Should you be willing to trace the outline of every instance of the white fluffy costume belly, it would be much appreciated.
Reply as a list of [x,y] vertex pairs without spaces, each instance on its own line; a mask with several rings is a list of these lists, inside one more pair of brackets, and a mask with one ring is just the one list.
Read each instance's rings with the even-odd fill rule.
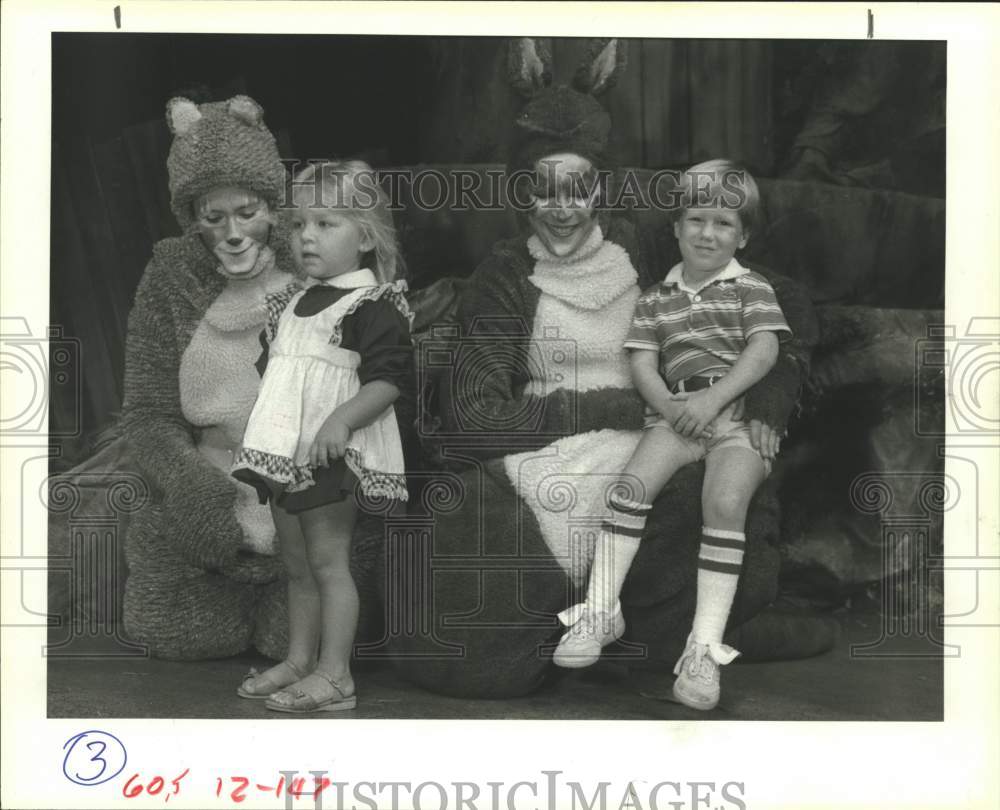
[[[289,275],[276,270],[272,265],[255,278],[239,284],[230,282],[205,313],[181,359],[179,378],[179,392],[183,415],[192,424],[202,429],[197,448],[213,465],[228,475],[259,390],[260,377],[254,364],[261,354],[260,334],[267,321],[266,295],[283,290],[290,282]],[[275,554],[275,529],[269,508],[259,503],[254,487],[234,481],[237,491],[235,514],[244,534],[244,544],[247,549],[264,554]]]
[[[538,373],[526,388],[526,393],[544,396],[559,388],[583,392],[603,388],[632,388],[627,355],[623,345],[640,292],[635,271],[624,248],[605,239],[597,227],[572,260],[559,259],[548,253],[535,236],[528,240],[528,248],[536,263],[530,281],[542,291],[534,321],[531,349]],[[641,437],[638,431],[597,430],[563,438],[539,450],[508,456],[503,461],[512,485],[534,514],[549,550],[578,585],[585,579],[592,559],[597,530],[606,513],[606,492],[615,483]]]

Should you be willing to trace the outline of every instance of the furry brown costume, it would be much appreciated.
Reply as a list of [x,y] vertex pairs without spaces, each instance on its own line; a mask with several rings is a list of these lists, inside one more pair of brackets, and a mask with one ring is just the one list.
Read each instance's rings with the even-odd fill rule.
[[192,659],[236,654],[252,644],[267,654],[280,658],[286,643],[285,597],[279,560],[273,555],[274,529],[268,512],[227,475],[228,460],[241,438],[260,381],[253,364],[260,352],[258,337],[266,319],[265,294],[294,282],[291,260],[277,226],[270,227],[267,248],[261,249],[263,268],[250,279],[227,277],[197,231],[193,203],[213,189],[232,187],[254,192],[275,212],[286,178],[273,136],[263,124],[261,107],[245,96],[199,107],[182,98],[168,104],[168,123],[175,136],[168,160],[173,211],[186,234],[158,242],[138,288],[128,327],[122,428],[155,498],[134,521],[125,544],[130,572],[125,589],[124,620],[127,632],[159,657]]

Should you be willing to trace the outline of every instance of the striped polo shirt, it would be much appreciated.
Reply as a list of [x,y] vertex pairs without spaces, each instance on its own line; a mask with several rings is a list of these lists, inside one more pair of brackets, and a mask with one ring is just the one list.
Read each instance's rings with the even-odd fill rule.
[[646,290],[637,302],[632,324],[624,344],[626,348],[655,350],[659,352],[659,370],[661,375],[671,386],[688,377],[725,374],[734,364],[747,345],[748,338],[756,332],[771,331],[783,333],[779,338],[787,338],[791,333],[769,282],[762,276],[745,268],[734,257],[721,273],[697,289],[690,288],[683,281],[681,264],[675,265],[662,282]]

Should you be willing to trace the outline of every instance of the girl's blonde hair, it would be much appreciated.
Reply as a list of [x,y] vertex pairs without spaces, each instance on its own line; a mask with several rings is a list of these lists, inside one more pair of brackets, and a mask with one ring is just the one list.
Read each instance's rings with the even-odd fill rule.
[[404,263],[397,239],[388,196],[379,184],[376,173],[370,165],[360,160],[313,162],[293,179],[293,192],[307,189],[311,183],[312,205],[335,209],[340,213],[353,217],[373,243],[373,248],[365,257],[365,264],[370,267],[380,283],[388,283],[404,273]]

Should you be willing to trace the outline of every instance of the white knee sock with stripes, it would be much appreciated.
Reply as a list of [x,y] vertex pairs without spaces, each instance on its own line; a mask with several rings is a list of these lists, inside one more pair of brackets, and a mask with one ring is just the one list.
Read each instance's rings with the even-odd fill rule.
[[700,644],[721,644],[736,590],[744,554],[745,533],[703,527],[698,563],[696,608],[691,639]]
[[610,519],[603,521],[596,545],[587,597],[588,604],[598,611],[610,614],[614,612],[626,576],[639,546],[647,518],[652,508],[651,504],[641,503],[612,493],[608,501],[611,511]]

